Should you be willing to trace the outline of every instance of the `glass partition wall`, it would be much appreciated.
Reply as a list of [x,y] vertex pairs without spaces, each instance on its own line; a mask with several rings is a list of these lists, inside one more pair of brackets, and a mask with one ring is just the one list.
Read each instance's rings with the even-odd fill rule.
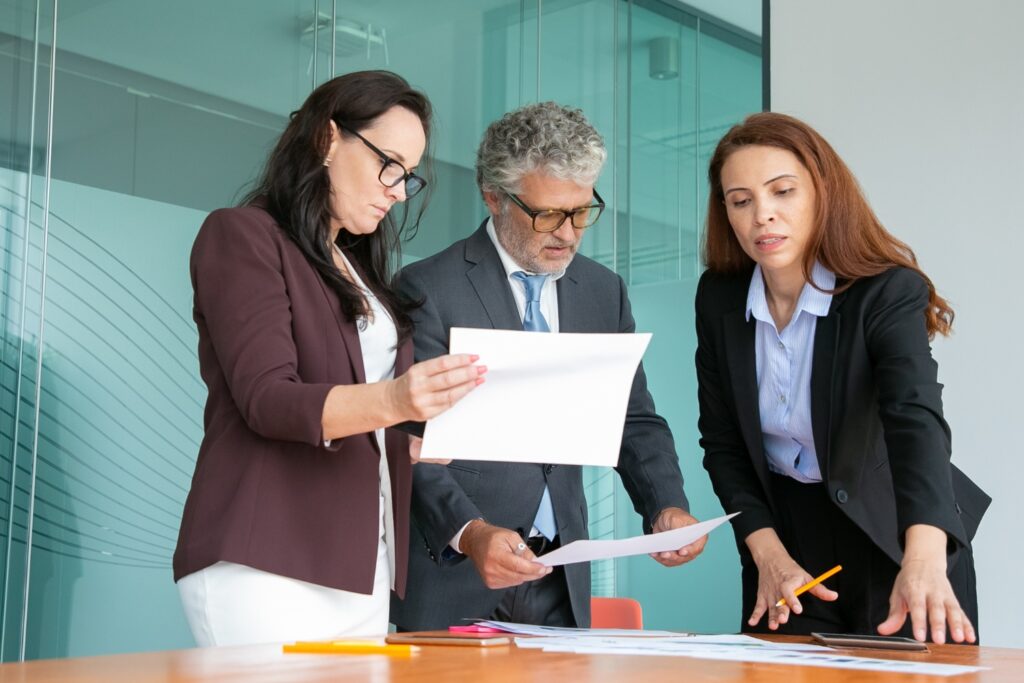
[[[639,329],[656,333],[645,362],[657,405],[672,425],[694,513],[701,518],[721,514],[700,464],[697,442],[692,295],[700,267],[698,252],[707,156],[725,129],[761,103],[761,41],[756,33],[674,0],[433,0],[234,0],[158,3],[147,0],[14,0],[0,4],[0,614],[0,655],[4,661],[192,646],[171,578],[170,560],[202,430],[204,387],[199,379],[187,263],[192,240],[207,211],[238,202],[288,118],[312,87],[334,75],[367,68],[393,69],[427,92],[437,109],[433,199],[415,238],[406,246],[406,261],[430,255],[474,230],[486,214],[474,183],[474,150],[487,123],[517,105],[549,99],[582,108],[608,142],[609,163],[597,186],[611,209],[585,236],[583,253],[619,272],[628,281]],[[738,563],[731,539],[723,529],[697,563],[669,571],[645,557],[598,564],[594,572],[595,595],[629,595],[643,601],[648,627],[714,631],[734,629],[738,610]],[[586,471],[592,535],[612,538],[639,532],[638,520],[613,471]],[[761,0],[743,0],[752,26],[760,26]]]

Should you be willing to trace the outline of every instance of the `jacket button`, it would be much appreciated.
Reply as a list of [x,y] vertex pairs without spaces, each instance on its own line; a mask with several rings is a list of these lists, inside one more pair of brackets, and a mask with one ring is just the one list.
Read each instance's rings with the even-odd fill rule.
[[553,470],[554,469],[554,465],[547,465],[545,468],[545,472],[546,474],[550,474]]
[[847,492],[843,489],[838,489],[836,493],[836,499],[840,504],[844,504],[848,501],[849,497]]

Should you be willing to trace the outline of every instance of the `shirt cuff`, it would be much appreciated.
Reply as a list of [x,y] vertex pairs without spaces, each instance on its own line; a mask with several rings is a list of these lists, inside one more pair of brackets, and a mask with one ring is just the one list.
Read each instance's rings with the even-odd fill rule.
[[449,547],[457,553],[462,554],[462,552],[460,549],[460,541],[463,534],[465,530],[471,522],[476,520],[471,520],[464,525],[463,525],[449,543]]

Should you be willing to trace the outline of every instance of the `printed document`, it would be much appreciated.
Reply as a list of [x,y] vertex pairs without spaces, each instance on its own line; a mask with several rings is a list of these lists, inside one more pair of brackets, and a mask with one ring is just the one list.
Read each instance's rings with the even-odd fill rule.
[[547,566],[554,566],[642,554],[677,550],[697,540],[739,513],[732,514],[668,531],[622,539],[594,540],[577,540],[539,557],[534,561]]

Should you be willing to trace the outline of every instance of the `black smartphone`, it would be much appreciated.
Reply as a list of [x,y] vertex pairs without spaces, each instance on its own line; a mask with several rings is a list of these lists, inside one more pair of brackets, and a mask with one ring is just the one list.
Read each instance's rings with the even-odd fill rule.
[[827,646],[843,648],[866,648],[911,651],[928,651],[926,644],[910,638],[893,636],[827,633],[812,632],[811,635],[814,639]]

